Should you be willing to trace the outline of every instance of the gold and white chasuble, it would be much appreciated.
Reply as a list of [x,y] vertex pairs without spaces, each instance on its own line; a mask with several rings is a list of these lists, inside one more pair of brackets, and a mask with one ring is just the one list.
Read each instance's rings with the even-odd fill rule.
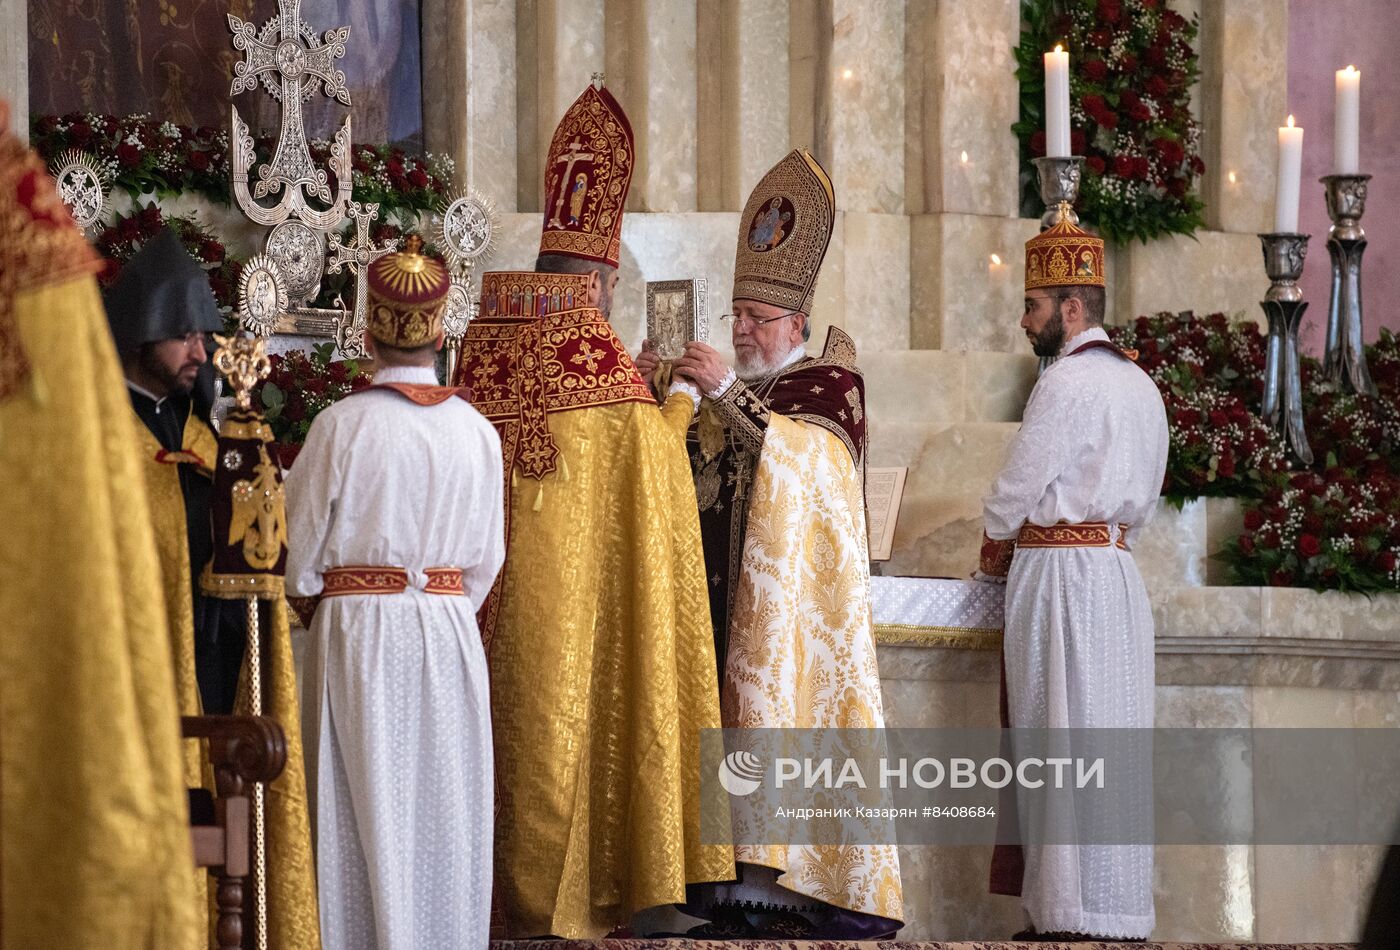
[[[720,709],[725,728],[782,729],[883,729],[884,719],[870,601],[870,580],[860,444],[851,444],[851,419],[815,418],[820,401],[796,405],[792,416],[768,409],[748,498],[747,522],[737,576],[733,582]],[[778,885],[841,909],[902,921],[902,888],[896,848],[892,845],[769,845],[736,847],[736,861],[778,869]],[[785,372],[836,382],[833,367],[857,377],[853,344],[836,330],[821,359],[801,361]]]

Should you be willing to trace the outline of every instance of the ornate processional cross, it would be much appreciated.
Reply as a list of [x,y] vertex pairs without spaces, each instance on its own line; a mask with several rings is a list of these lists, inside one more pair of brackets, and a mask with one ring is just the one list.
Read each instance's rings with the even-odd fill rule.
[[356,359],[365,356],[363,335],[367,326],[368,280],[369,265],[375,260],[396,250],[394,242],[376,245],[371,242],[369,236],[369,224],[378,217],[378,203],[350,202],[350,213],[355,221],[355,238],[353,244],[346,246],[337,234],[329,235],[327,270],[334,273],[345,267],[351,268],[356,278],[356,285],[353,318],[342,322],[337,333],[337,346],[346,358]]
[[[327,171],[314,166],[305,135],[302,105],[324,85],[325,94],[348,106],[351,102],[344,75],[334,62],[345,55],[349,26],[327,31],[321,39],[300,18],[301,0],[278,0],[279,14],[256,32],[253,25],[231,14],[227,15],[235,49],[246,52],[246,60],[236,63],[231,96],[253,89],[259,82],[281,106],[281,127],[273,160],[259,168],[258,181],[250,197],[248,190],[248,172],[254,162],[252,136],[232,105],[232,181],[240,207],[256,224],[275,225],[294,215],[311,227],[330,228],[342,221],[351,190],[350,145],[350,120],[347,116],[332,145],[331,165],[337,177],[337,194],[332,198]],[[257,204],[255,200],[281,190],[280,202],[270,208]],[[321,212],[308,205],[308,195],[332,206]]]

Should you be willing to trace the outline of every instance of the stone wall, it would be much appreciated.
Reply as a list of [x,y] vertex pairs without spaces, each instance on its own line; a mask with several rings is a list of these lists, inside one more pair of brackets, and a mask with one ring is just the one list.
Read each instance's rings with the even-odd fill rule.
[[[866,351],[916,349],[1021,352],[1025,342],[1018,328],[1021,249],[1035,222],[1017,218],[1017,145],[1010,131],[1019,107],[1012,52],[1020,31],[1017,0],[920,0],[857,4],[838,0],[685,0],[661,5],[634,0],[433,0],[437,5],[464,5],[475,32],[451,49],[468,64],[429,72],[433,145],[453,149],[475,184],[509,213],[538,211],[542,186],[540,160],[559,115],[595,71],[601,71],[631,117],[638,140],[638,166],[628,212],[671,216],[737,213],[760,173],[792,146],[808,146],[829,169],[845,219],[824,274],[816,322],[844,326]],[[1197,94],[1209,172],[1203,184],[1211,230],[1197,237],[1115,248],[1111,254],[1110,321],[1163,309],[1220,310],[1253,318],[1264,283],[1255,233],[1268,222],[1272,197],[1272,129],[1283,106],[1284,0],[1179,1],[1184,13],[1202,12],[1203,79]],[[692,236],[660,237],[668,228],[710,230],[711,220],[668,216],[641,229],[669,246]],[[730,262],[689,259],[666,277],[724,272]],[[437,132],[463,114],[470,134]],[[640,289],[624,287],[624,293],[640,307]],[[502,140],[502,128],[515,128],[514,144]],[[719,241],[714,250],[722,259],[732,252]]]

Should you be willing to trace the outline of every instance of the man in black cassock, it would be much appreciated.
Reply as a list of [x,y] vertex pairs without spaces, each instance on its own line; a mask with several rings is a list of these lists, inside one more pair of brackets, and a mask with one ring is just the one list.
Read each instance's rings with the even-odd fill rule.
[[182,713],[226,714],[232,711],[246,639],[243,603],[207,597],[200,592],[198,578],[213,554],[210,502],[216,442],[210,415],[214,397],[213,367],[209,362],[209,334],[224,327],[204,269],[187,253],[173,229],[167,228],[143,245],[105,295],[106,309],[134,410],[144,427],[138,434],[162,569]]

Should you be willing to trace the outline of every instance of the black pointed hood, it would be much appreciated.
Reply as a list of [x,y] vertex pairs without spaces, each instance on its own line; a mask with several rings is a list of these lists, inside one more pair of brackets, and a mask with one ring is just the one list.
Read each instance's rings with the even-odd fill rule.
[[183,336],[195,331],[214,332],[223,330],[223,320],[209,284],[207,273],[185,249],[175,231],[168,226],[147,241],[123,268],[115,284],[104,293],[104,301],[118,352],[125,357],[145,344]]

